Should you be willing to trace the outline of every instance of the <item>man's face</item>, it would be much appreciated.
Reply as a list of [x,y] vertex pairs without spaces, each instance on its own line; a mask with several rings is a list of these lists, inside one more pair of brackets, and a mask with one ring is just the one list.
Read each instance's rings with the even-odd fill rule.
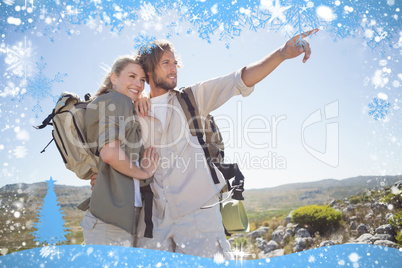
[[168,90],[174,89],[177,85],[177,62],[175,58],[174,53],[170,51],[165,51],[154,71],[150,74],[150,78],[154,81],[155,86],[163,89]]

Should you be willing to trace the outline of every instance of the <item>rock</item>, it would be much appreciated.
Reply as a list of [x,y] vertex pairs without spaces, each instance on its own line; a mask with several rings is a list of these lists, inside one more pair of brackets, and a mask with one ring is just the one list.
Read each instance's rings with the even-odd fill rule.
[[377,214],[376,219],[377,220],[379,220],[381,222],[385,222],[387,221],[383,221],[384,217],[382,214]]
[[293,249],[293,252],[299,252],[305,249],[306,247],[306,243],[304,239],[302,238],[296,238],[295,241]]
[[288,224],[292,222],[292,220],[291,222],[292,212],[294,211],[291,211],[285,219],[284,224],[286,227],[287,225]]
[[369,233],[368,226],[364,224],[360,224],[357,228],[358,234],[361,235],[367,233]]
[[309,246],[313,244],[314,243],[314,239],[310,237],[306,237],[308,238],[302,238],[305,240],[306,244],[306,246]]
[[275,250],[266,254],[264,254],[264,258],[270,258],[274,257],[283,256],[284,254],[284,249],[279,249]]
[[268,243],[266,242],[268,241],[261,239],[263,238],[258,237],[257,239],[256,237],[256,245],[260,250],[264,250]]
[[333,241],[329,240],[328,241],[324,241],[320,243],[319,247],[325,247],[335,245],[335,243]]
[[388,222],[389,220],[390,219],[394,217],[394,214],[391,213],[387,213],[385,217],[385,218]]
[[247,234],[246,237],[249,238],[251,237],[253,239],[257,239],[255,238],[261,237],[268,232],[269,228],[270,227],[261,227],[256,230]]
[[386,204],[375,202],[377,203],[373,203],[372,206],[373,211],[383,213],[381,212],[387,211],[387,206]]
[[369,213],[365,216],[365,220],[367,221],[371,221],[370,220],[374,219],[374,213]]
[[354,207],[350,205],[349,205],[341,211],[343,212],[341,213],[349,213],[354,211]]
[[272,240],[273,240],[280,244],[283,244],[284,234],[285,236],[285,232],[283,228],[284,227],[280,228],[278,227],[272,234]]
[[279,246],[277,242],[272,240],[268,242],[264,250],[264,253],[268,253],[273,251],[279,248]]
[[348,219],[351,221],[355,221],[357,218],[357,216],[353,216]]
[[350,229],[352,230],[356,230],[357,226],[356,228],[356,225],[354,221],[351,221],[350,224]]
[[402,190],[402,180],[400,181],[395,182],[393,186],[400,190]]
[[294,230],[297,226],[298,228],[298,224],[288,223],[286,226],[287,229],[291,229]]
[[387,247],[398,248],[398,245],[390,241],[386,240],[378,240],[374,242],[374,245],[385,246]]
[[285,233],[284,237],[283,238],[284,243],[285,243],[290,240],[290,239],[294,236],[289,233]]
[[294,232],[292,228],[286,228],[285,231],[285,235],[287,234],[291,234],[289,235],[294,236],[295,233]]
[[393,235],[387,234],[376,234],[370,238],[371,243],[374,243],[375,241],[382,240],[387,240],[392,242],[396,242],[395,237]]
[[375,229],[375,233],[378,234],[388,234],[393,236],[397,233],[395,233],[392,225],[390,224],[384,224],[386,225],[382,225]]
[[304,228],[299,228],[301,229],[297,230],[296,234],[296,238],[302,238],[311,237],[311,236],[308,230]]
[[368,233],[364,233],[366,234],[362,234],[359,238],[356,239],[357,242],[368,244],[372,244],[371,243],[370,239],[374,236]]
[[328,205],[332,207],[336,205],[337,203],[337,201],[336,200],[332,200]]
[[295,241],[293,249],[294,252],[298,252],[303,250],[307,248],[310,245],[312,245],[314,240],[310,237],[306,237],[302,238],[296,238]]

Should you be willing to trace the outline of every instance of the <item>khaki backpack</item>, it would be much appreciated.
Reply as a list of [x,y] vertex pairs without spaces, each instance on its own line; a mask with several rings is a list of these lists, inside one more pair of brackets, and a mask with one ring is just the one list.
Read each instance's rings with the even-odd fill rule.
[[98,173],[99,156],[92,153],[90,149],[91,145],[87,143],[86,134],[84,127],[84,116],[87,106],[90,102],[90,94],[85,95],[85,101],[82,101],[78,95],[70,92],[62,92],[52,112],[42,123],[43,124],[34,128],[41,129],[49,125],[53,126],[52,134],[53,138],[45,148],[41,152],[42,154],[52,141],[54,141],[66,167],[68,169],[72,171],[81,179],[88,180],[93,173]]

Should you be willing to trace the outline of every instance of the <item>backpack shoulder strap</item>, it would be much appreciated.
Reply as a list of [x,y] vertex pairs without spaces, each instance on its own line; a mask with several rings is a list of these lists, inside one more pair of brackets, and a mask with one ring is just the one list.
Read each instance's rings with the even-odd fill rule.
[[[187,122],[189,126],[190,131],[193,136],[197,136],[197,130],[203,133],[203,131],[201,128],[202,125],[201,122],[200,114],[198,108],[196,104],[194,95],[191,89],[191,87],[186,87],[188,88],[181,88],[177,94],[178,98],[178,100],[181,106],[186,117]],[[198,126],[194,125],[198,123]],[[195,120],[196,118],[196,122],[194,122]]]
[[201,120],[198,109],[196,104],[195,106],[195,99],[190,86],[179,92],[178,94],[178,99],[181,106],[186,116],[189,127],[191,132],[193,136],[197,136],[197,138],[204,152],[206,159],[208,165],[211,173],[212,178],[215,184],[219,184],[219,180],[215,171],[208,148],[208,147],[203,138],[203,131],[201,127]]

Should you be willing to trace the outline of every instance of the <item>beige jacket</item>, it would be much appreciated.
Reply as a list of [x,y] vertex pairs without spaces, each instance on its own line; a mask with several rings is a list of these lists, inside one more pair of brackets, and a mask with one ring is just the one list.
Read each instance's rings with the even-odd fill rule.
[[[156,148],[160,158],[159,165],[151,185],[154,195],[153,216],[163,219],[166,207],[168,207],[173,218],[179,218],[200,209],[204,204],[220,191],[225,184],[225,180],[219,170],[215,167],[220,183],[214,185],[203,151],[196,137],[191,135],[185,116],[174,91],[170,91],[166,119],[165,129],[162,129],[161,122],[152,115],[139,119],[141,124],[144,147],[152,146]],[[205,116],[222,105],[234,95],[248,96],[253,91],[253,87],[247,87],[241,79],[241,69],[233,73],[204,82],[198,83],[192,86],[198,108],[201,115]]]

